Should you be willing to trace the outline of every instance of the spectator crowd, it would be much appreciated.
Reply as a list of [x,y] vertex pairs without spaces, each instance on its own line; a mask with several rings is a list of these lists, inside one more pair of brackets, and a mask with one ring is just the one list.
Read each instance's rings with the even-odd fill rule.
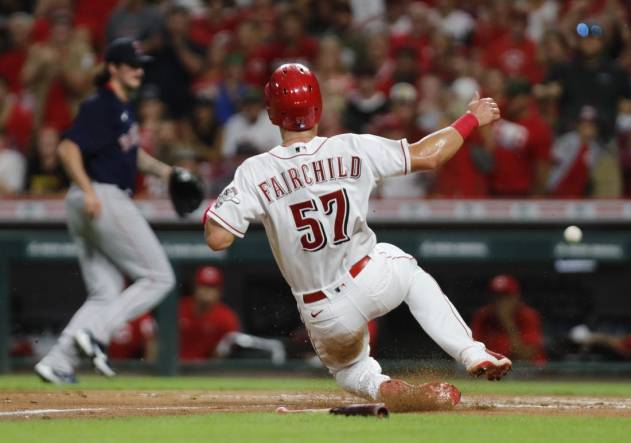
[[[61,194],[69,185],[55,153],[56,145],[71,122],[79,103],[93,91],[93,78],[101,69],[103,47],[117,37],[134,37],[154,60],[145,67],[144,84],[136,98],[142,148],[164,161],[186,167],[202,177],[209,197],[217,194],[231,178],[236,167],[249,156],[264,152],[280,142],[280,134],[267,118],[262,90],[270,72],[282,62],[302,62],[316,71],[325,101],[319,134],[329,136],[348,131],[415,140],[448,124],[463,113],[475,90],[497,99],[504,117],[487,130],[479,130],[444,168],[432,174],[415,175],[391,180],[378,188],[376,197],[503,198],[614,198],[631,196],[631,27],[631,3],[621,0],[422,0],[162,0],[13,0],[0,3],[0,196]],[[164,197],[162,184],[141,178],[137,194],[149,197]]]

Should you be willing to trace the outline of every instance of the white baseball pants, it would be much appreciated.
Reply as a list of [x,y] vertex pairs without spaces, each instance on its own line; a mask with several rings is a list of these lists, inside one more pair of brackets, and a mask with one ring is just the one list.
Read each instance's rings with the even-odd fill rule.
[[[86,301],[74,315],[64,330],[58,342],[44,360],[56,369],[71,371],[79,361],[73,342],[73,334],[80,329],[88,329],[100,343],[108,344],[113,333],[129,320],[137,317],[157,305],[175,286],[175,275],[164,251],[148,223],[128,195],[114,185],[94,183],[93,185],[101,204],[101,215],[95,220],[90,220],[84,212],[83,193],[76,185],[70,188],[65,201],[69,231],[75,242],[82,275],[88,292]],[[133,283],[124,290],[125,277]]]
[[333,375],[340,386],[347,391],[368,399],[377,400],[380,383],[390,378],[381,373],[381,368],[377,361],[369,356],[367,322],[389,312],[405,301],[416,320],[434,341],[453,358],[467,366],[485,355],[485,345],[473,340],[471,331],[433,278],[418,266],[414,258],[393,245],[380,242],[370,254],[371,259],[361,272],[353,279],[350,274],[326,288],[322,289],[327,298],[313,303],[304,304],[302,294],[295,294],[299,310],[317,354]]

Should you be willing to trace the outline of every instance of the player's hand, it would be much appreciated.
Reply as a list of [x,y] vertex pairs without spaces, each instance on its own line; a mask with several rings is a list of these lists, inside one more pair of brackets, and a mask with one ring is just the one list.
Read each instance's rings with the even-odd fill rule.
[[474,98],[468,105],[468,111],[476,117],[479,123],[479,126],[484,126],[497,120],[500,118],[500,112],[499,107],[493,98],[480,98],[479,92],[476,92]]
[[101,210],[101,205],[99,200],[97,196],[94,192],[89,192],[84,194],[84,209],[89,218],[94,219],[98,218],[100,214]]

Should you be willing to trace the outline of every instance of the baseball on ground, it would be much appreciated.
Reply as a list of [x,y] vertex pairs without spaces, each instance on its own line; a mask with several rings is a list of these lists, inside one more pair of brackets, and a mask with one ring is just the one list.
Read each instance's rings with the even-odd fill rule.
[[566,242],[571,243],[577,243],[581,241],[582,239],[582,230],[578,227],[574,225],[567,227],[564,232],[564,238]]

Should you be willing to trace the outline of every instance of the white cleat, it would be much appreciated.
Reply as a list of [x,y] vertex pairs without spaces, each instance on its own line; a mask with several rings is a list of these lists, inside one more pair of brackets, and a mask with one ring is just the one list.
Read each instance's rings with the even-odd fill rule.
[[72,372],[65,372],[54,369],[50,366],[41,362],[39,362],[34,368],[34,370],[41,380],[46,383],[50,383],[58,385],[69,384],[76,384],[77,380],[75,374]]
[[108,358],[101,346],[87,330],[79,330],[74,335],[74,341],[77,346],[84,355],[91,359],[93,365],[97,372],[107,377],[112,377],[116,376],[116,372],[109,366]]
[[469,374],[475,377],[485,376],[489,380],[499,380],[505,376],[512,368],[512,364],[511,360],[501,354],[488,350],[484,352],[488,355],[467,367]]

